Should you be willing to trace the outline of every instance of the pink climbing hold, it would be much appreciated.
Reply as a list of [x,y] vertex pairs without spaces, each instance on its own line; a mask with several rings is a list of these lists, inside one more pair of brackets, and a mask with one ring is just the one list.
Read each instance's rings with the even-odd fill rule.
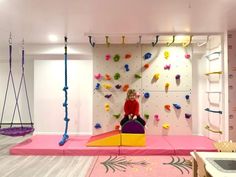
[[100,80],[102,77],[103,76],[99,73],[98,73],[94,75],[95,79]]
[[111,59],[111,55],[109,54],[108,53],[105,57],[105,60],[108,61]]
[[159,115],[155,114],[154,117],[156,121],[159,121],[160,120]]
[[186,52],[185,57],[186,59],[190,59],[191,55],[187,53]]

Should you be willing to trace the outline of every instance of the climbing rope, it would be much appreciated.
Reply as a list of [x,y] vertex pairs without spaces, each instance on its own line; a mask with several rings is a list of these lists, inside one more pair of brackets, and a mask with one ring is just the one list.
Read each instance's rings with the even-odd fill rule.
[[65,94],[65,100],[63,104],[63,106],[65,109],[65,119],[64,117],[65,125],[65,131],[60,142],[59,143],[60,146],[63,146],[65,144],[69,137],[68,133],[67,135],[68,129],[68,124],[70,119],[68,117],[68,94],[67,89],[68,91],[67,78],[67,39],[66,35],[64,39],[65,41],[65,49],[64,47],[65,51],[64,57],[65,71],[65,84],[63,90]]

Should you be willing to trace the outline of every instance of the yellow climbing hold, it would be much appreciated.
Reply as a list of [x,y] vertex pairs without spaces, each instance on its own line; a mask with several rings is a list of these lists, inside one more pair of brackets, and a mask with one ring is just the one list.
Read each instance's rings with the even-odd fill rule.
[[110,84],[103,84],[103,86],[102,84],[103,88],[108,89],[112,88],[112,85]]
[[105,111],[109,112],[108,111],[110,110],[110,105],[107,103],[104,104]]
[[160,76],[160,74],[159,73],[155,73],[154,75],[154,79],[158,80]]
[[170,125],[167,123],[165,123],[161,126],[165,129],[169,129]]
[[170,84],[171,83],[166,83],[165,86],[167,88],[169,88]]
[[167,59],[168,59],[170,55],[169,51],[164,51],[164,58]]

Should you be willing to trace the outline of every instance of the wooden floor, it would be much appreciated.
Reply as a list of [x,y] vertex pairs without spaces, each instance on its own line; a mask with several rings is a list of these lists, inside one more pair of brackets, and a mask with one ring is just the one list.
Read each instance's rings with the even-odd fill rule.
[[16,137],[18,138],[4,136],[0,135],[0,177],[85,177],[89,167],[95,157],[79,156],[9,156],[9,148],[14,145],[30,137]]

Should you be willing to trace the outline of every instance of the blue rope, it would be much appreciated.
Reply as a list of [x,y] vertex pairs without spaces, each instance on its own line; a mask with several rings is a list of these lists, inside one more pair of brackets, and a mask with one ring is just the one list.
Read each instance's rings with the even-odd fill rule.
[[65,109],[65,119],[64,117],[65,125],[65,131],[60,142],[59,143],[60,146],[63,146],[65,144],[69,137],[68,133],[67,135],[68,129],[68,124],[70,119],[68,117],[68,94],[67,89],[68,91],[67,78],[67,37],[63,38],[65,39],[65,52],[64,56],[65,72],[65,85],[63,89],[63,90],[65,93],[65,100],[63,104],[63,106]]

